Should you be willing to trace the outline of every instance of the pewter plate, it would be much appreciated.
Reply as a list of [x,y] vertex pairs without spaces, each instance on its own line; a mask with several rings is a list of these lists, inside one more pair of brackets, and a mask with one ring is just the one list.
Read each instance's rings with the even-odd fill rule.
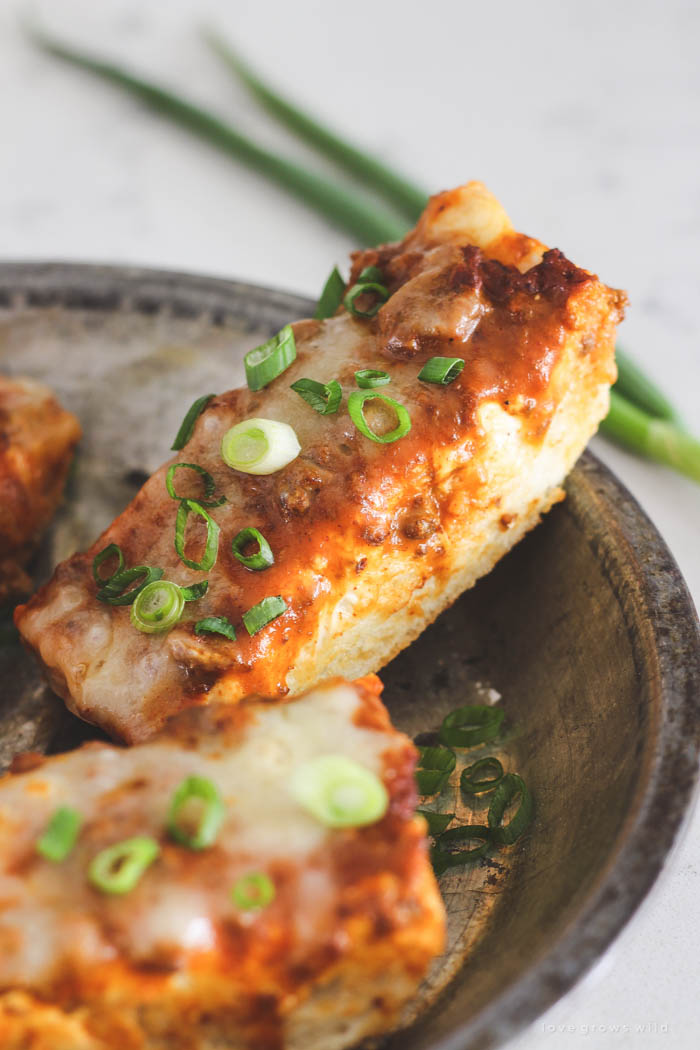
[[[449,915],[449,946],[384,1050],[471,1050],[499,1046],[567,990],[603,953],[650,888],[683,821],[695,779],[700,745],[700,637],[690,596],[667,548],[637,504],[600,462],[586,453],[568,480],[568,498],[494,570],[381,673],[394,722],[413,736],[434,730],[447,710],[471,701],[503,704],[506,730],[497,752],[506,766],[524,775],[536,799],[536,820],[521,841],[470,869],[448,873],[440,880]],[[57,561],[92,541],[164,458],[185,410],[197,394],[227,389],[242,382],[242,354],[292,319],[309,315],[311,304],[293,295],[233,282],[136,269],[51,264],[0,266],[0,371],[37,377],[49,383],[82,421],[85,434],[63,506],[34,566],[36,582],[45,579]],[[96,733],[71,717],[42,683],[29,656],[16,645],[0,648],[0,764],[22,749],[62,750]],[[484,811],[459,805],[462,818],[482,824]]]

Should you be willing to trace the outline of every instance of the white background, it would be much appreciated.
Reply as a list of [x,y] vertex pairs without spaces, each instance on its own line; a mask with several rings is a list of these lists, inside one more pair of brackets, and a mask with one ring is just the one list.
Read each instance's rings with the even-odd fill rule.
[[[546,0],[542,2],[388,2],[169,0],[53,0],[38,7],[49,23],[73,38],[106,48],[220,110],[265,142],[298,157],[311,157],[258,112],[204,48],[196,28],[205,17],[225,28],[252,60],[302,101],[435,191],[474,178],[483,179],[504,203],[516,224],[629,293],[632,305],[620,341],[662,383],[697,430],[700,377],[698,246],[700,231],[700,6],[690,2]],[[260,178],[159,120],[119,93],[32,51],[18,31],[16,3],[0,0],[0,257],[138,263],[239,278],[315,295],[333,262],[344,262],[352,242]],[[607,957],[587,980],[510,1046],[514,1050],[572,1047],[695,1050],[700,1044],[700,813],[696,813],[659,883]],[[700,594],[700,487],[595,440],[594,446],[646,507],[676,555],[697,601]]]

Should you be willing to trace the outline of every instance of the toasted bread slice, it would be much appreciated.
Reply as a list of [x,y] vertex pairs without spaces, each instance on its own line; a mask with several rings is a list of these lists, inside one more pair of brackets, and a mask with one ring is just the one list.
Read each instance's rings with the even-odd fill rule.
[[[392,728],[379,696],[380,682],[372,676],[353,685],[336,679],[291,704],[214,705],[181,714],[153,741],[127,750],[95,742],[59,757],[21,756],[14,772],[0,780],[0,1045],[7,1050],[256,1050],[267,1046],[283,1050],[336,1050],[390,1028],[444,942],[444,911],[427,855],[424,819],[415,816],[414,747],[409,739]],[[383,783],[389,807],[365,826],[328,827],[304,807],[292,788],[298,769],[328,752],[353,760]],[[168,830],[171,803],[178,786],[193,775],[214,784],[224,803],[224,818],[210,846],[195,850],[176,841]],[[101,850],[139,835],[156,841],[160,852],[128,893],[106,893],[89,880],[90,863]],[[36,847],[59,806],[78,812],[82,822],[75,846],[64,860],[46,860]],[[248,906],[231,889],[252,874]],[[268,884],[264,900],[251,892],[262,877]],[[194,818],[184,810],[179,827]]]
[[75,416],[63,409],[47,387],[33,380],[0,377],[0,603],[20,595],[24,597],[31,591],[31,585],[23,567],[35,549],[43,532],[53,516],[59,503],[75,447],[81,435],[81,428]]
[[[356,317],[342,306],[332,319],[296,323],[297,360],[262,391],[239,389],[214,398],[201,415],[185,448],[173,459],[205,467],[227,502],[209,511],[221,529],[218,559],[208,575],[208,591],[167,635],[142,634],[131,625],[128,608],[98,602],[91,569],[94,556],[109,544],[119,544],[128,564],[163,568],[166,578],[184,586],[205,578],[182,563],[173,545],[178,504],[165,489],[166,463],[90,550],[61,564],[51,582],[16,615],[20,632],[41,660],[52,684],[74,712],[127,741],[143,740],[179,707],[213,700],[235,702],[255,694],[287,699],[336,673],[353,678],[382,667],[494,564],[562,497],[561,483],[607,411],[609,386],[615,377],[614,340],[625,298],[541,243],[515,232],[499,203],[477,182],[433,197],[416,228],[402,243],[355,255],[350,284],[370,265],[379,269],[390,296],[372,319]],[[302,454],[278,472],[261,478],[230,469],[221,458],[221,440],[232,425],[256,416],[289,423],[298,435]],[[346,408],[358,368],[386,370],[392,382],[376,391],[402,403],[411,417],[411,431],[391,443],[377,443],[357,429]],[[262,531],[276,560],[266,571],[250,572],[230,552],[233,538],[248,525]],[[289,385],[303,377],[341,383],[344,399],[336,414],[319,415]],[[287,611],[251,637],[241,625],[242,614],[268,596],[283,596]],[[422,366],[434,356],[463,358],[465,370],[447,387],[418,379]],[[195,621],[208,616],[226,617],[237,627],[237,640],[194,633]],[[381,437],[397,425],[391,407],[375,400],[367,405],[367,419]],[[195,552],[203,521],[197,519],[188,536]]]

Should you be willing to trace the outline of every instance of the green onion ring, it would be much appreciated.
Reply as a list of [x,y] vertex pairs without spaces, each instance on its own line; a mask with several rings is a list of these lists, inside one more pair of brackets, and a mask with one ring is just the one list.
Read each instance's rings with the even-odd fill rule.
[[36,844],[36,851],[46,859],[55,862],[61,862],[70,854],[77,840],[82,822],[82,815],[77,811],[69,807],[60,807],[53,814],[46,828]]
[[[225,807],[217,786],[210,779],[193,774],[184,779],[174,792],[170,805],[167,822],[168,833],[175,841],[189,849],[196,851],[211,847],[215,842],[226,814]],[[193,799],[201,804],[201,811],[192,830],[182,825],[182,820],[184,807]]]
[[[217,557],[220,531],[220,527],[210,516],[199,502],[189,499],[183,499],[179,506],[176,519],[174,544],[176,552],[184,564],[197,571],[208,571],[214,566]],[[185,553],[185,536],[188,516],[191,512],[203,518],[207,526],[207,535],[204,553],[200,561],[195,561],[187,557]]]
[[[130,605],[135,599],[149,584],[162,578],[164,574],[164,570],[158,567],[139,565],[116,573],[102,589],[98,591],[96,596],[98,600],[111,605]],[[145,578],[134,588],[126,590],[129,584],[141,577]]]
[[456,755],[451,749],[442,747],[422,747],[418,746],[419,759],[415,773],[416,782],[419,793],[424,795],[436,794],[443,790],[456,766]]
[[216,482],[210,473],[198,464],[179,462],[169,466],[166,476],[165,482],[168,493],[172,499],[181,500],[189,498],[176,493],[174,485],[174,474],[180,468],[192,470],[202,477],[205,490],[205,499],[196,497],[196,501],[203,507],[212,508],[220,506],[227,501],[225,495],[215,500],[212,497],[216,487]]
[[451,384],[461,373],[465,366],[465,361],[461,358],[434,357],[429,359],[418,374],[418,379],[426,382],[445,386]]
[[436,837],[445,832],[449,825],[455,817],[455,813],[442,813],[428,810],[421,808],[417,808],[416,813],[421,815],[426,820],[428,827],[428,833],[433,836]]
[[380,268],[376,266],[368,266],[361,271],[358,277],[358,283],[376,282],[383,283],[384,281],[384,276]]
[[[386,395],[378,393],[373,390],[362,391],[358,390],[351,393],[348,399],[348,410],[351,418],[357,429],[365,436],[377,443],[391,443],[405,436],[411,430],[411,420],[406,408],[398,402]],[[381,400],[392,407],[396,414],[398,422],[395,429],[381,436],[372,431],[364,416],[364,406],[366,401],[374,399]]]
[[243,614],[242,620],[250,636],[254,635],[285,612],[287,608],[287,604],[281,596],[270,596],[265,598]]
[[[96,555],[93,561],[92,569],[93,577],[98,586],[102,587],[109,583],[117,574],[123,570],[125,563],[124,557],[120,547],[116,543],[111,543]],[[114,556],[118,558],[118,565],[114,572],[107,577],[102,577],[99,573],[99,569],[105,561]]]
[[[378,312],[381,307],[389,298],[389,291],[383,284],[376,282],[364,282],[355,284],[344,296],[343,303],[348,312],[359,318],[368,319],[373,318]],[[362,310],[355,304],[355,300],[366,294],[373,294],[377,297],[375,301],[367,310]]]
[[172,450],[177,451],[181,450],[191,438],[197,420],[209,403],[216,395],[212,394],[208,394],[201,397],[194,401],[184,418],[171,447]]
[[216,617],[212,616],[203,618],[195,623],[194,630],[196,635],[201,635],[205,633],[212,633],[219,634],[233,641],[236,641],[236,633],[234,625],[227,619],[223,617]]
[[288,423],[262,418],[251,418],[234,425],[224,435],[221,442],[221,457],[229,467],[247,474],[266,475],[277,472],[294,460],[302,452],[295,430]]
[[[258,529],[249,527],[240,531],[232,541],[232,551],[237,560],[247,568],[254,571],[262,571],[274,564],[274,556],[268,542]],[[247,544],[252,542],[257,543],[258,549],[256,553],[247,556],[243,554],[243,550]]]
[[374,389],[388,384],[392,380],[387,372],[382,370],[366,369],[355,371],[355,379],[358,386],[363,389]]
[[[534,811],[534,803],[531,795],[522,778],[518,774],[508,773],[504,777],[496,789],[488,811],[488,824],[492,831],[493,840],[500,844],[509,845],[516,841],[531,822]],[[519,794],[521,801],[516,812],[508,824],[502,826],[501,821],[505,812],[508,807]]]
[[337,380],[331,380],[327,385],[308,378],[303,378],[290,385],[292,389],[317,412],[322,415],[328,415],[336,413],[342,399],[342,389]]
[[137,596],[131,607],[130,616],[132,625],[143,633],[160,633],[170,630],[181,618],[185,602],[182,588],[172,582],[161,579],[148,584]]
[[[482,858],[493,844],[491,828],[480,825],[463,825],[444,832],[439,838],[436,844],[431,850],[431,859],[436,876],[441,874],[449,868],[468,865]],[[468,842],[474,840],[483,842],[481,846],[463,850],[451,851],[444,847],[452,844],[456,845],[463,842]]]
[[250,351],[244,356],[244,361],[247,384],[251,391],[256,391],[265,387],[288,368],[297,357],[295,339],[293,330],[290,325],[286,325],[274,337]]
[[231,891],[231,897],[238,908],[242,910],[259,910],[269,905],[274,899],[276,895],[275,885],[268,875],[262,872],[253,872],[238,878]]
[[[483,793],[497,787],[504,777],[504,771],[501,762],[492,755],[479,760],[462,770],[460,781],[461,790],[466,794],[475,795]],[[494,773],[492,777],[483,777],[483,774]]]
[[200,599],[207,592],[209,585],[208,579],[181,589],[183,598],[185,602],[194,601]]
[[389,797],[382,780],[370,770],[345,755],[329,754],[315,757],[298,766],[292,776],[290,788],[294,799],[324,826],[334,828],[346,828],[364,826],[375,823],[383,817],[388,809]]
[[88,879],[92,886],[105,893],[114,894],[124,894],[133,890],[148,867],[153,863],[160,853],[159,843],[151,837],[137,836],[112,845],[104,849],[93,858],[88,869]]
[[492,740],[498,735],[504,716],[504,709],[483,705],[469,705],[459,708],[447,715],[443,721],[439,733],[442,743],[455,747],[471,747]]
[[338,308],[341,304],[345,287],[345,283],[337,267],[334,267],[326,281],[314,314],[314,318],[319,320],[326,319],[334,315]]

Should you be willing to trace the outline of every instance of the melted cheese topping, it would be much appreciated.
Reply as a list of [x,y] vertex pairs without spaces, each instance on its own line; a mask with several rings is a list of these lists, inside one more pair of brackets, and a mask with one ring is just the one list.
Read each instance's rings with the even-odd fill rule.
[[[373,828],[341,832],[328,830],[302,809],[290,793],[291,776],[299,764],[320,754],[335,753],[349,756],[385,780],[395,810],[404,774],[411,778],[414,752],[409,740],[392,730],[378,699],[359,687],[336,681],[288,705],[254,704],[216,716],[215,725],[202,726],[212,715],[193,712],[186,724],[154,742],[127,750],[96,744],[49,760],[32,772],[5,777],[0,784],[0,986],[22,985],[41,990],[64,974],[82,972],[117,959],[132,965],[182,967],[187,960],[226,950],[226,937],[234,937],[238,958],[230,965],[241,966],[248,950],[240,940],[246,933],[284,945],[288,958],[304,957],[336,936],[343,888],[387,868],[387,852],[411,824],[411,806],[398,823],[391,814]],[[165,828],[171,796],[180,782],[193,773],[213,780],[226,805],[226,819],[212,848],[196,854],[168,841]],[[133,835],[150,835],[160,841],[162,853],[132,892],[119,898],[91,889],[85,876],[89,862],[100,849]],[[85,822],[74,850],[63,863],[53,863],[36,855],[36,842],[58,806],[77,808]],[[276,884],[276,900],[261,912],[239,912],[229,894],[237,878],[252,871],[267,872]],[[378,844],[367,847],[374,860],[352,871],[338,858],[352,841],[361,853],[363,836]]]

